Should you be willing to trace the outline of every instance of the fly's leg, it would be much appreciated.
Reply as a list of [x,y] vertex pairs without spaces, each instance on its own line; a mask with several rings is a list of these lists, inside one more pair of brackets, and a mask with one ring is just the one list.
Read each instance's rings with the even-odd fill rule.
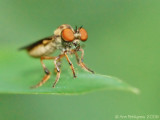
[[37,88],[41,86],[49,79],[51,74],[49,70],[48,70],[43,62],[43,60],[55,59],[55,57],[51,57],[43,56],[43,58],[42,56],[40,60],[45,73],[45,75],[41,81],[36,85],[31,87],[32,88]]
[[81,51],[81,58],[79,59],[77,52],[74,50],[71,52],[75,54],[78,65],[82,66],[80,67],[87,71],[93,73],[95,72],[93,71],[86,66],[83,61],[84,54],[84,50],[82,48],[78,50]]
[[84,53],[84,51],[82,48],[78,50],[81,51],[81,58],[79,62],[82,68],[88,71],[89,72],[94,73],[94,71],[93,71],[86,66],[83,61]]
[[79,57],[76,51],[74,50],[73,49],[72,54],[75,54],[77,63],[80,67],[80,62]]
[[74,69],[73,65],[68,56],[65,52],[64,54],[70,66],[73,73],[74,78],[76,78],[75,70]]
[[54,88],[55,86],[59,80],[61,71],[60,68],[60,64],[59,63],[61,58],[65,56],[67,60],[71,67],[74,77],[76,77],[73,65],[69,59],[66,53],[63,54],[55,58],[54,62],[56,71],[57,73],[56,79],[53,85]]
[[[59,58],[57,61],[57,65],[60,69],[61,67],[61,60]],[[57,68],[55,66],[54,71],[55,75],[57,72]]]
[[55,82],[53,84],[53,89],[59,80],[61,71],[60,68],[60,67],[58,63],[59,63],[61,58],[64,57],[64,54],[60,55],[59,56],[55,58],[54,62],[56,71],[57,73]]
[[41,59],[41,63],[43,68],[46,75],[50,73],[50,71],[48,70],[43,62],[43,60],[48,60],[55,59],[55,57],[42,56]]

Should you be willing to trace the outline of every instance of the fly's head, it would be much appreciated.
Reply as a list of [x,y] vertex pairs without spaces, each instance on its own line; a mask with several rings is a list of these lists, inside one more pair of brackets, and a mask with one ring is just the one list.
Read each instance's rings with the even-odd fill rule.
[[63,50],[68,51],[72,49],[74,49],[78,51],[80,48],[81,47],[80,44],[81,40],[83,42],[87,40],[88,36],[87,32],[82,26],[78,28],[76,27],[74,30],[70,25],[66,24],[64,24],[59,27],[57,29],[54,33],[54,35],[59,36],[59,37],[61,40],[61,44],[63,48]]

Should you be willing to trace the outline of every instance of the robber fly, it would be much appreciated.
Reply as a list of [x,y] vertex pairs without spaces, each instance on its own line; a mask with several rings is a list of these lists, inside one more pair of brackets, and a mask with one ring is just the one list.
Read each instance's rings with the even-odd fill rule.
[[[42,39],[34,43],[24,47],[23,47],[19,49],[23,49],[27,50],[28,54],[33,57],[39,58],[45,73],[45,75],[41,81],[36,85],[31,88],[36,88],[41,86],[50,78],[51,72],[48,70],[43,62],[43,60],[54,60],[55,68],[56,73],[57,73],[55,82],[54,82],[53,86],[54,88],[56,84],[59,80],[61,71],[61,60],[64,56],[66,58],[68,62],[73,73],[73,77],[76,78],[75,70],[74,69],[73,65],[68,56],[68,54],[74,54],[76,57],[77,62],[79,66],[80,66],[85,70],[89,72],[94,73],[94,72],[87,67],[86,66],[83,62],[84,50],[81,48],[80,43],[81,41],[84,42],[87,40],[88,36],[87,32],[82,26],[78,28],[76,27],[74,30],[70,25],[66,24],[64,24],[60,26],[55,30],[53,35]],[[55,57],[49,56],[52,53],[56,51],[56,50],[60,50],[61,51],[60,55]],[[79,51],[81,52],[81,56],[80,59],[77,53]]]

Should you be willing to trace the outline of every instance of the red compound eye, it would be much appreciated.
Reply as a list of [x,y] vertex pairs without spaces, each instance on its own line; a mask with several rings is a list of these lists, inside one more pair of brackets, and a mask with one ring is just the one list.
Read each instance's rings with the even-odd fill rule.
[[64,29],[62,32],[62,37],[65,41],[70,42],[72,42],[74,39],[74,34],[72,30],[67,28],[68,29]]
[[79,31],[81,35],[80,39],[83,41],[86,41],[88,37],[87,31],[83,28],[82,27]]

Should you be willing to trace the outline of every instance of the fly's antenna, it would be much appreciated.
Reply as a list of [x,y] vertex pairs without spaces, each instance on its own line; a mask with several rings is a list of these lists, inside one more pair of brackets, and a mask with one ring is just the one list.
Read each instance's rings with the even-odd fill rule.
[[79,29],[80,29],[84,26],[82,24],[82,27],[81,25]]
[[75,26],[75,32],[77,32],[77,26]]

